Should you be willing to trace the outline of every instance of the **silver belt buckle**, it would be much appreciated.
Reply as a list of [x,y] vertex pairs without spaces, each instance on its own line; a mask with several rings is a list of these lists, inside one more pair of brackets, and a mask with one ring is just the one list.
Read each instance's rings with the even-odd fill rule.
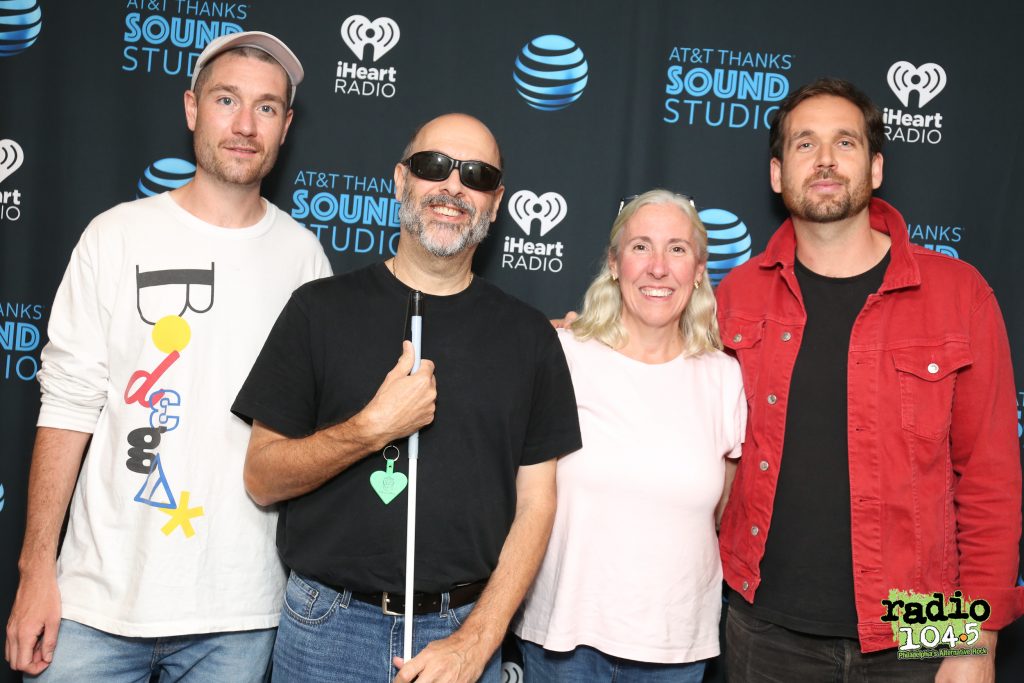
[[399,612],[390,611],[389,606],[390,596],[388,592],[382,592],[382,598],[381,602],[382,614],[390,616],[403,616],[403,614]]

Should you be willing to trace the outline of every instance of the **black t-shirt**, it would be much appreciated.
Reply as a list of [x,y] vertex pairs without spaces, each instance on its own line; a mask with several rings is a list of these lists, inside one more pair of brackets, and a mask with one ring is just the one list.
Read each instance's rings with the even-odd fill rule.
[[[543,315],[476,276],[466,290],[448,297],[425,296],[421,356],[434,362],[438,396],[434,422],[420,432],[415,590],[441,593],[460,583],[486,579],[494,568],[515,513],[517,467],[543,462],[581,447],[576,405],[568,368],[556,334]],[[408,289],[380,263],[357,271],[309,283],[297,290],[281,314],[232,408],[240,417],[259,421],[290,438],[301,437],[348,419],[366,406],[398,359],[406,332]],[[370,484],[371,473],[387,466],[380,450],[367,456],[316,490],[281,504],[277,538],[278,549],[288,567],[331,585],[359,591],[404,591],[405,543],[408,489],[385,506]],[[393,471],[408,474],[407,441],[396,442],[401,454]]]
[[[797,261],[795,271],[808,318],[791,378],[782,458],[769,533],[760,567],[761,579],[752,609],[759,618],[804,633],[827,636],[857,638],[857,622],[853,580],[847,426],[847,369],[849,345],[853,326],[869,295],[879,290],[889,261],[888,253],[875,267],[855,277],[833,278],[815,274]],[[729,604],[745,603],[740,597]]]

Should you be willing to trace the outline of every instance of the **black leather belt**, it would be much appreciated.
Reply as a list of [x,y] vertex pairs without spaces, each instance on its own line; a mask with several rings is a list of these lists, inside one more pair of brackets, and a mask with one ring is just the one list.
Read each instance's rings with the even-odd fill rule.
[[[365,593],[352,592],[352,598],[364,603],[379,606],[385,615],[402,616],[405,611],[405,595],[401,594],[385,592]],[[448,592],[449,598],[449,608],[454,609],[476,601],[486,585],[486,579],[472,583],[458,586]],[[426,614],[440,611],[442,602],[442,594],[413,593],[413,614]]]

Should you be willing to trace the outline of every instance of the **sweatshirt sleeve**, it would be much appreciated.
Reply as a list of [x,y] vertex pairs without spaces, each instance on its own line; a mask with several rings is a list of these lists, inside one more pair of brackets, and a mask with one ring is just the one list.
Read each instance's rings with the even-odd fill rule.
[[101,258],[99,232],[94,222],[85,232],[74,250],[51,309],[48,327],[48,342],[41,353],[41,368],[37,375],[41,388],[41,406],[37,426],[59,428],[89,433],[93,432],[101,411],[106,402],[109,379],[107,348],[105,330],[109,317],[100,302],[97,269]]

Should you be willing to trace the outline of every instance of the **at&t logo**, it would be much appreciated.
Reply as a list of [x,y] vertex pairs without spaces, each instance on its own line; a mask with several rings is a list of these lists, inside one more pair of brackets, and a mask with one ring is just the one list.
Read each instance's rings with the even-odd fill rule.
[[[0,140],[0,184],[20,168],[24,160],[24,152],[18,143],[10,139]],[[0,193],[0,224],[14,222],[20,219],[21,213],[21,192],[17,189],[2,189]]]
[[295,178],[290,215],[313,232],[325,247],[337,252],[350,252],[358,254],[376,254],[388,256],[395,255],[400,232],[399,212],[400,204],[395,198],[393,178],[368,176],[315,169],[299,171]]
[[544,111],[562,110],[580,98],[588,82],[588,65],[583,52],[571,39],[558,35],[544,35],[534,39],[524,46],[515,61],[513,76],[518,94],[533,108]]
[[[344,20],[340,30],[341,38],[358,60],[365,61],[368,50],[374,64],[396,46],[400,38],[400,29],[395,21],[387,17],[380,17],[372,21],[363,15],[353,15]],[[357,63],[338,60],[336,70],[334,92],[351,95],[391,98],[396,94],[397,72],[396,67],[367,67]]]
[[[536,236],[543,237],[558,225],[567,215],[567,205],[564,198],[556,192],[546,192],[539,196],[529,190],[520,190],[513,195],[508,203],[509,213],[528,238],[534,235],[533,226],[537,227]],[[502,268],[533,271],[559,272],[563,269],[563,242],[531,241],[524,237],[506,236],[503,243]]]
[[717,286],[732,269],[748,260],[752,252],[752,243],[747,227],[739,217],[725,209],[709,208],[699,212],[699,216],[707,231],[708,237],[708,255],[707,272],[713,286]]
[[783,72],[791,70],[793,63],[793,55],[779,52],[756,52],[724,48],[694,47],[673,47],[668,56],[669,64],[665,72],[666,79],[663,121],[672,124],[755,129],[769,127],[771,114],[789,91],[789,79]]
[[964,229],[960,226],[955,226],[936,224],[921,224],[907,223],[909,239],[914,243],[942,254],[955,258],[960,258],[957,246],[964,237]]
[[35,0],[9,0],[0,3],[0,57],[6,57],[18,54],[26,50],[36,42],[42,28],[41,9]]
[[[1024,406],[1024,391],[1018,391],[1017,396],[1018,431],[1018,439],[1024,438],[1024,420],[1022,420],[1022,406]],[[1024,586],[1024,583],[1019,584]]]
[[191,76],[196,61],[205,46],[218,37],[243,31],[244,27],[239,22],[248,18],[249,4],[245,2],[201,0],[126,0],[123,38],[124,44],[122,70],[128,72],[161,72],[165,74]]
[[15,380],[30,381],[35,378],[39,366],[38,355],[41,338],[40,328],[44,310],[42,305],[0,301],[0,380]]
[[937,144],[942,141],[942,113],[938,112],[927,114],[909,112],[912,94],[916,93],[917,108],[922,109],[941,93],[947,82],[945,70],[937,63],[927,63],[917,67],[906,61],[897,61],[890,66],[886,79],[890,88],[907,111],[885,107],[883,111],[883,119],[887,139],[891,141]]
[[165,158],[156,161],[145,169],[137,184],[137,198],[148,197],[183,186],[193,179],[196,169],[195,165],[188,161],[176,158]]

